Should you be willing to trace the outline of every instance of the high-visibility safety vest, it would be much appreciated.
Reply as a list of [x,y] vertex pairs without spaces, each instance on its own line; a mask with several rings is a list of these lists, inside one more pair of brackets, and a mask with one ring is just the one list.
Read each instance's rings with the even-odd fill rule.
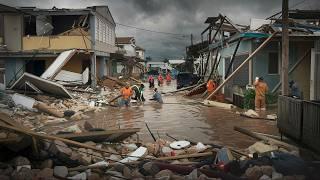
[[209,80],[207,83],[207,91],[210,92],[214,91],[216,88],[216,84],[212,81],[214,80]]
[[130,87],[128,88],[124,88],[126,87],[122,88],[120,92],[121,92],[122,97],[125,99],[129,99],[129,98],[133,93],[132,89]]

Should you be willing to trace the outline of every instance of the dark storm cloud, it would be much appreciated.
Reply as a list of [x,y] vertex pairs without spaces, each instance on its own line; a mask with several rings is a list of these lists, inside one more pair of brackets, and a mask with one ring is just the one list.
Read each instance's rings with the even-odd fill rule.
[[[203,23],[208,16],[216,16],[220,13],[228,16],[235,23],[248,25],[250,22],[250,18],[265,18],[281,10],[281,0],[92,0],[90,1],[84,0],[11,0],[0,0],[1,3],[13,6],[33,6],[51,8],[54,4],[56,7],[75,8],[97,5],[108,5],[113,16],[116,22],[124,24],[143,28],[158,31],[174,33],[183,34],[187,36],[174,36],[148,32],[125,27],[118,25],[116,30],[117,36],[134,36],[138,45],[139,45],[147,50],[147,55],[151,55],[155,59],[162,59],[166,57],[171,58],[182,57],[185,53],[185,46],[190,45],[190,34],[194,34],[194,41],[199,41],[201,32],[207,26]],[[289,0],[291,7],[299,2],[303,2],[292,8],[311,9],[320,9],[320,0]]]

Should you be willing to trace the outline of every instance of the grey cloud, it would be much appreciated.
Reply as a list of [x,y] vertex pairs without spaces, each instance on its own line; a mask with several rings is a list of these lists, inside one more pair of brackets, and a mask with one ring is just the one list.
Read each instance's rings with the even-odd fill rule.
[[[115,21],[120,23],[152,30],[183,34],[188,36],[186,37],[166,35],[142,31],[118,25],[116,30],[117,36],[134,36],[138,45],[142,46],[147,50],[146,54],[155,57],[154,59],[162,57],[162,59],[166,57],[170,58],[183,56],[185,53],[185,47],[190,44],[190,34],[194,34],[194,41],[199,41],[201,32],[207,26],[203,23],[208,16],[216,16],[220,13],[226,15],[236,23],[243,24],[249,24],[251,18],[265,18],[281,10],[281,0],[92,0],[90,1],[84,0],[11,0],[0,0],[0,3],[7,4],[14,6],[37,6],[51,8],[54,1],[56,7],[77,8],[95,5],[108,5]],[[307,0],[293,8],[320,9],[320,0]],[[303,0],[290,0],[291,6]]]

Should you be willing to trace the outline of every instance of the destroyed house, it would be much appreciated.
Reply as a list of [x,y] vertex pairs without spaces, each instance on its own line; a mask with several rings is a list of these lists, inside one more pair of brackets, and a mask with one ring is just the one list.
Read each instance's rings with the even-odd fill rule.
[[82,9],[58,9],[54,7],[51,9],[40,9],[33,7],[19,7],[19,8],[0,5],[0,64],[4,64],[0,67],[0,75],[5,76],[5,83],[7,87],[12,86],[17,79],[25,72],[48,79],[48,73],[51,74],[50,78],[55,81],[57,77],[61,81],[72,81],[72,78],[78,79],[79,75],[86,73],[89,77],[92,86],[95,86],[98,78],[111,74],[111,67],[110,54],[116,52],[115,41],[115,28],[116,24],[107,6],[99,6],[89,7]]
[[145,72],[144,59],[144,54],[145,50],[140,47],[136,46],[136,41],[134,37],[117,37],[116,40],[117,52],[113,55],[112,59],[113,67],[113,76],[125,75],[126,76],[133,76],[138,77],[143,72]]
[[[275,31],[279,32],[271,40],[267,45],[258,51],[252,58],[231,80],[227,82],[222,90],[226,99],[233,101],[236,94],[242,96],[247,85],[252,85],[256,77],[263,77],[269,87],[269,91],[273,93],[279,92],[281,83],[280,81],[281,63],[281,21],[276,19],[270,19],[266,20],[260,19],[251,19],[251,26],[241,26],[230,23],[226,20],[225,16],[215,18],[208,18],[207,22],[213,19],[213,22],[209,22],[209,28],[211,25],[213,30],[219,31],[214,38],[212,33],[211,43],[207,47],[202,50],[202,56],[203,66],[207,65],[208,71],[202,70],[207,78],[212,70],[220,77],[221,82],[228,78],[232,73],[235,70]],[[320,68],[320,61],[319,57],[320,51],[320,34],[319,17],[309,16],[306,15],[314,12],[302,11],[305,15],[305,19],[294,19],[297,13],[303,13],[300,11],[291,11],[289,14],[290,19],[289,34],[290,43],[289,44],[289,81],[294,80],[299,86],[301,90],[303,99],[308,100],[320,99],[320,90],[319,85],[320,78],[319,74]]]

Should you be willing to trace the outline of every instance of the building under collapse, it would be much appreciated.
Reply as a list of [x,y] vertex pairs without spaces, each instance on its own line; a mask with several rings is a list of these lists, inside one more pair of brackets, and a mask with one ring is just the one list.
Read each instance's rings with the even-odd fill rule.
[[[59,9],[55,8],[49,9],[40,9],[33,7],[16,8],[0,5],[0,67],[1,83],[8,87],[12,86],[19,77],[25,72],[41,77],[54,61],[60,59],[55,66],[57,69],[51,69],[53,74],[49,77],[54,79],[61,68],[66,74],[60,74],[67,76],[72,72],[78,74],[82,73],[89,68],[91,85],[95,86],[97,79],[107,75],[111,75],[111,67],[110,54],[116,52],[115,39],[115,22],[107,6],[101,6],[89,7],[82,9]],[[62,52],[66,52],[62,57],[57,58]],[[42,78],[50,78],[43,76]]]
[[[218,79],[222,82],[229,77],[232,72],[238,68],[262,43],[271,34],[275,32],[281,32],[281,20],[275,16],[265,19],[251,19],[250,26],[237,25],[225,16],[220,15],[216,17],[210,17],[204,22],[209,25],[202,33],[202,37],[207,37],[207,45],[202,47],[200,51],[200,61],[198,69],[199,74],[207,79],[208,77]],[[319,57],[320,51],[320,27],[319,25],[320,11],[302,11],[296,10],[289,12],[290,23],[289,30],[290,44],[289,55],[289,79],[297,82],[303,93],[303,99],[310,100],[320,99],[320,74],[320,61]],[[228,100],[233,101],[233,96],[242,93],[246,86],[252,84],[255,77],[263,77],[268,84],[270,90],[274,93],[278,91],[280,86],[281,44],[281,33],[277,33],[268,44],[257,52],[248,63],[246,63],[238,73],[229,81],[225,85],[222,91]]]

